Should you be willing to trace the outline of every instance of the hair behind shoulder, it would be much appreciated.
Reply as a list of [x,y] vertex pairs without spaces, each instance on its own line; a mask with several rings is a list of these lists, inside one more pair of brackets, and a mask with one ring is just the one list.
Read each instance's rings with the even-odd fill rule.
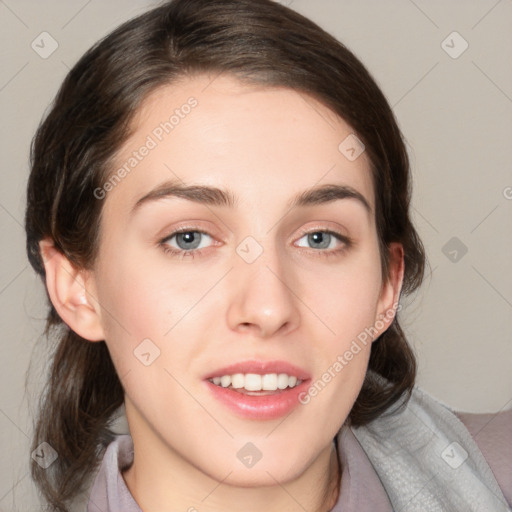
[[[409,294],[423,282],[425,251],[408,215],[411,192],[408,155],[399,129],[386,99],[364,66],[345,46],[304,16],[270,0],[173,0],[127,22],[93,46],[71,70],[63,82],[50,111],[36,132],[31,149],[31,171],[28,183],[26,217],[27,253],[31,265],[45,282],[45,272],[38,244],[45,236],[53,239],[55,247],[80,268],[93,267],[100,239],[101,201],[93,192],[110,178],[112,158],[130,134],[130,122],[144,99],[157,88],[194,73],[230,73],[247,82],[271,86],[284,86],[312,95],[346,120],[364,143],[372,164],[372,175],[376,197],[376,217],[383,277],[388,275],[388,244],[397,241],[404,245],[405,269],[402,294]],[[91,343],[67,328],[50,302],[45,334],[57,341],[35,423],[32,449],[47,441],[59,455],[55,462],[45,470],[33,461],[30,471],[51,511],[67,511],[98,466],[102,453],[114,435],[108,426],[112,415],[123,402],[123,391],[105,342]],[[414,387],[416,360],[396,317],[386,332],[372,346],[368,373],[348,420],[351,425],[363,425],[373,420]]]

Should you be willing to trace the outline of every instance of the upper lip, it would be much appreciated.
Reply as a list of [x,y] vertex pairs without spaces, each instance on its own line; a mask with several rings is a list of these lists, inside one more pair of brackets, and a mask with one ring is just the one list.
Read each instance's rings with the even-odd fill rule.
[[266,361],[248,360],[246,361],[238,362],[215,370],[207,374],[204,378],[206,380],[215,377],[220,377],[224,375],[231,375],[239,373],[246,374],[250,373],[262,375],[275,373],[277,374],[284,373],[290,376],[294,376],[303,381],[311,378],[307,371],[295,365],[285,361],[281,361],[277,360],[273,361]]

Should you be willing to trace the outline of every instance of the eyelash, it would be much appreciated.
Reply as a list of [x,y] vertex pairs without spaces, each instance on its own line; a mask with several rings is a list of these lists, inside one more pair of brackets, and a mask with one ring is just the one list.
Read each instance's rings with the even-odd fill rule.
[[[190,227],[188,228],[181,228],[171,233],[159,241],[159,246],[161,246],[165,254],[167,254],[175,258],[182,259],[186,256],[193,259],[197,256],[201,257],[206,249],[180,250],[173,248],[166,244],[170,239],[179,234],[186,233],[199,233],[207,235],[213,238],[209,233],[200,229]],[[315,256],[328,258],[341,255],[350,249],[353,245],[353,241],[351,238],[334,231],[326,229],[314,229],[301,231],[299,239],[308,234],[320,233],[333,235],[336,239],[344,244],[342,248],[327,250],[310,249]],[[299,248],[308,250],[302,247]]]

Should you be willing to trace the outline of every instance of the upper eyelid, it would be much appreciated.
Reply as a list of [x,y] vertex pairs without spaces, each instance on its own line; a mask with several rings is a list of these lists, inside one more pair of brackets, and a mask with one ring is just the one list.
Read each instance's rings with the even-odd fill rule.
[[190,226],[183,226],[185,227],[180,227],[170,230],[167,235],[163,235],[163,236],[159,238],[162,240],[166,240],[177,234],[191,232],[198,232],[209,235],[209,236],[213,237],[214,235],[210,234],[212,233],[206,229],[198,227]]

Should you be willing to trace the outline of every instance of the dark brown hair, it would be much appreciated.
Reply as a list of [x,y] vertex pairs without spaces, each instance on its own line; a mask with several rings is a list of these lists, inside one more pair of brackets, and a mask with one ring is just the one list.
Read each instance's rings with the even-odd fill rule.
[[[134,115],[149,92],[195,73],[230,74],[247,83],[287,87],[313,96],[347,121],[364,145],[371,162],[376,208],[376,219],[383,277],[388,275],[388,244],[395,241],[404,244],[405,268],[402,294],[409,294],[423,282],[425,251],[408,215],[411,192],[409,162],[403,139],[392,112],[382,92],[360,61],[341,43],[305,17],[271,0],[172,0],[122,25],[87,51],[66,77],[50,110],[34,137],[31,150],[31,169],[27,192],[26,227],[28,260],[44,282],[45,272],[38,244],[45,236],[52,239],[56,248],[78,267],[93,269],[99,243],[102,202],[93,192],[104,185],[112,171],[113,157],[129,136]],[[50,300],[45,335],[55,342],[46,384],[38,405],[32,449],[46,441],[58,454],[58,458],[47,470],[32,462],[31,473],[51,511],[67,511],[76,495],[84,491],[114,433],[110,427],[113,413],[123,404],[123,389],[104,341],[93,343],[81,338],[62,322]],[[372,345],[368,371],[360,393],[347,421],[356,427],[371,422],[401,398],[410,396],[416,373],[416,360],[396,317],[386,332]]]

